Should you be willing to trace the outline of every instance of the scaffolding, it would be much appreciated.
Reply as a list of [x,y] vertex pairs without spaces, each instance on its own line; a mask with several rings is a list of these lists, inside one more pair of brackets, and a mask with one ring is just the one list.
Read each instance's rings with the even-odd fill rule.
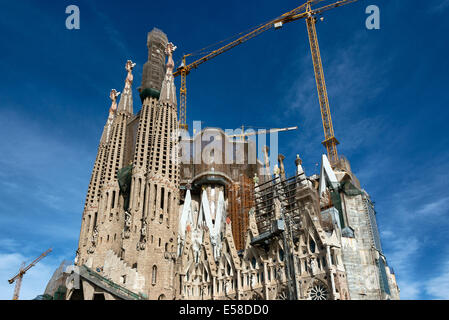
[[288,296],[288,300],[297,300],[298,296],[296,281],[295,266],[297,263],[293,254],[293,247],[304,227],[302,224],[303,199],[312,195],[314,191],[311,190],[309,182],[303,173],[286,179],[284,175],[276,175],[274,179],[255,186],[254,213],[259,235],[253,238],[251,242],[252,246],[258,246],[265,247],[273,241],[282,240],[286,255],[285,266],[287,278]]
[[234,242],[237,250],[243,250],[245,245],[245,237],[249,222],[249,216],[248,218],[249,211],[254,205],[254,184],[252,180],[242,173],[239,177],[238,182],[233,183],[229,191],[229,216],[232,222],[232,230]]
[[298,199],[302,199],[301,190],[307,183],[305,176],[296,175],[287,179],[282,179],[278,177],[259,185],[255,186],[255,216],[258,229],[260,235],[274,232],[273,228],[280,225],[276,223],[276,208],[278,207],[289,221],[289,226],[292,230],[292,234],[295,239],[300,230],[300,211]]

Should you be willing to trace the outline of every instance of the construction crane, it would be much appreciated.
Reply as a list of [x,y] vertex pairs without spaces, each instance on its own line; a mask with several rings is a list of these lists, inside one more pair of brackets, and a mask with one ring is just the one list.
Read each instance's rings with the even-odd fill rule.
[[15,288],[14,291],[13,300],[18,300],[22,281],[24,274],[41,260],[48,254],[53,250],[50,248],[42,254],[27,266],[25,268],[25,263],[22,263],[18,273],[12,278],[7,281],[11,284],[15,282],[16,282]]
[[186,98],[187,94],[186,79],[191,70],[196,68],[205,62],[247,41],[272,28],[278,29],[287,23],[305,18],[307,27],[312,58],[321,112],[325,139],[322,143],[325,147],[331,164],[334,168],[338,161],[337,146],[339,143],[334,134],[327,92],[316,30],[315,25],[317,16],[328,10],[354,2],[359,0],[341,0],[316,8],[314,6],[326,0],[309,0],[300,6],[268,22],[251,29],[251,31],[242,35],[225,45],[206,54],[188,65],[185,59],[195,54],[191,53],[183,56],[181,65],[174,74],[174,77],[181,75],[179,118],[179,125],[181,129],[188,129],[186,118],[187,102]]
[[245,133],[244,130],[244,126],[242,125],[240,134],[228,135],[228,137],[233,138],[240,138],[242,142],[243,140],[244,142],[245,137],[255,135],[270,133],[281,132],[289,131],[293,130],[297,130],[298,128],[297,126],[293,127],[280,128],[276,128],[267,130],[260,130],[252,132],[249,132]]

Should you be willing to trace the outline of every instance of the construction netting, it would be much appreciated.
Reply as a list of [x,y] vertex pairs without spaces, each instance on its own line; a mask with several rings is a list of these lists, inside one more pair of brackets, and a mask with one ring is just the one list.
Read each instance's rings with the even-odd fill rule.
[[340,183],[339,187],[334,189],[330,191],[331,198],[333,206],[338,210],[339,214],[341,228],[343,229],[346,227],[344,221],[343,215],[342,202],[340,194],[340,192],[342,192],[347,196],[354,196],[361,195],[362,191],[355,186],[354,184],[349,181],[342,181],[344,182]]
[[129,206],[130,190],[131,186],[132,174],[133,165],[131,164],[117,171],[117,179],[119,184],[120,190],[120,194],[122,194],[124,199],[124,211],[128,210]]

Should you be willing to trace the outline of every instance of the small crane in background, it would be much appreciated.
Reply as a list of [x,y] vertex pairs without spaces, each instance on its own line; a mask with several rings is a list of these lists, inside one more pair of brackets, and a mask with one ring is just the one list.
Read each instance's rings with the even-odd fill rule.
[[25,268],[25,263],[22,263],[22,265],[19,270],[19,271],[14,277],[7,281],[11,284],[15,282],[16,282],[15,288],[14,291],[13,300],[18,300],[22,281],[24,274],[41,260],[52,251],[52,247],[42,254],[27,266]]

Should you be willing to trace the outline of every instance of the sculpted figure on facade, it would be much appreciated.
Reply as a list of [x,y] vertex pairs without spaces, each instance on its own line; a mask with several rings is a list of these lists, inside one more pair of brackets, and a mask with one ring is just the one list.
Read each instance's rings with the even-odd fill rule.
[[170,42],[169,44],[168,42],[166,49],[165,48],[165,53],[168,57],[168,60],[166,64],[166,70],[167,75],[172,75],[174,67],[174,62],[172,57],[173,53],[177,48],[177,47],[173,45],[174,44]]
[[127,76],[125,80],[125,89],[131,89],[131,87],[133,82],[133,78],[132,69],[137,65],[130,60],[128,60],[125,67],[128,72]]
[[131,225],[131,214],[127,211],[125,211],[125,226],[129,228]]
[[115,113],[117,109],[117,99],[120,94],[120,92],[118,92],[114,89],[112,89],[110,93],[110,98],[112,102],[111,104],[110,111],[110,112]]

